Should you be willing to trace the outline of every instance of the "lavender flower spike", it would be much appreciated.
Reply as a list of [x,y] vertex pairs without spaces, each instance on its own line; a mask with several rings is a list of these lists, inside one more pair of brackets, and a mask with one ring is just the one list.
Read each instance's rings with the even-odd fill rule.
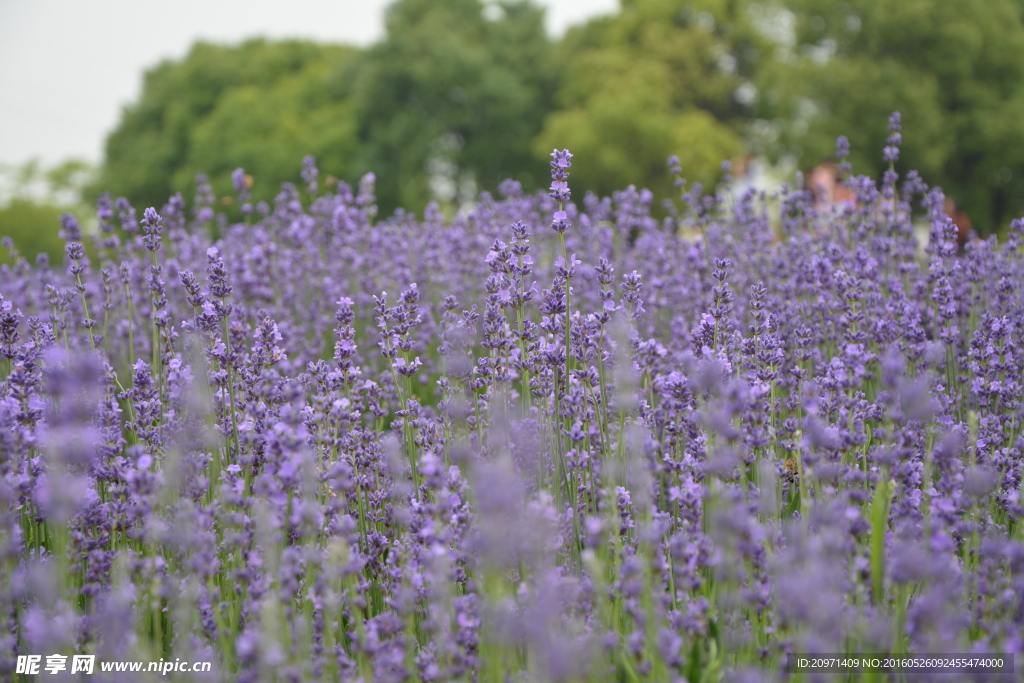
[[883,157],[885,162],[890,163],[895,163],[899,157],[899,148],[902,142],[901,131],[901,114],[897,111],[890,116],[889,120],[888,129],[890,134],[887,140],[887,144],[883,151]]
[[564,202],[569,201],[571,195],[567,181],[569,174],[568,170],[571,166],[571,159],[573,155],[565,148],[563,151],[554,150],[551,155],[553,159],[550,163],[552,168],[551,174],[552,178],[549,194],[552,198],[559,202],[559,210],[555,212],[552,224],[552,228],[557,232],[562,233],[568,228],[567,215],[563,207]]

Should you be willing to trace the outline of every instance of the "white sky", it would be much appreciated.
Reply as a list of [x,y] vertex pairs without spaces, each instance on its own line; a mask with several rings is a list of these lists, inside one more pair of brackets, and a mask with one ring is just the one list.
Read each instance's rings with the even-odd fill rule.
[[[390,0],[177,0],[173,2],[150,0],[0,0],[0,165],[15,165],[37,157],[47,166],[74,156],[98,163],[106,134],[116,125],[122,107],[138,98],[144,70],[167,58],[182,58],[198,38],[231,44],[258,35],[276,38],[297,37],[367,46],[383,36],[383,11]],[[569,26],[596,15],[617,11],[618,0],[533,0],[547,9],[548,32],[557,37]]]

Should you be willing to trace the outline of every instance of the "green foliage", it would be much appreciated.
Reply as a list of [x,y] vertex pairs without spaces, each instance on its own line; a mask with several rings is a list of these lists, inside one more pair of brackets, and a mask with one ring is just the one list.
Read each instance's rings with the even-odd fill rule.
[[[18,253],[31,263],[35,263],[36,256],[41,253],[48,254],[51,264],[61,264],[63,257],[65,241],[59,237],[61,208],[50,204],[40,203],[25,199],[15,199],[0,208],[0,237],[10,237]],[[11,264],[13,260],[8,249],[0,247],[0,264]]]
[[572,189],[578,198],[588,189],[606,195],[634,182],[667,197],[672,191],[664,160],[678,154],[686,179],[712,185],[720,176],[720,162],[751,150],[775,160],[792,156],[806,170],[832,153],[837,135],[850,138],[855,172],[876,176],[884,170],[885,120],[894,109],[902,113],[906,131],[897,171],[919,169],[927,182],[940,185],[966,209],[981,233],[999,229],[1024,211],[1024,119],[1024,1],[1015,0],[857,0],[831,4],[813,0],[621,0],[620,12],[573,29],[556,45],[544,32],[543,11],[527,0],[396,0],[387,10],[385,39],[366,50],[296,41],[253,41],[231,47],[198,43],[184,60],[162,63],[147,73],[141,100],[129,107],[108,140],[103,172],[85,195],[89,202],[105,189],[143,205],[161,206],[175,190],[190,196],[194,174],[205,171],[218,194],[230,193],[230,172],[241,166],[255,179],[254,198],[271,199],[283,181],[296,181],[303,156],[313,154],[323,175],[355,181],[367,171],[376,173],[378,201],[384,214],[400,206],[417,212],[428,200],[463,201],[476,187],[493,191],[504,178],[517,178],[529,191],[546,185],[548,153],[568,147],[578,158]]
[[363,53],[347,73],[359,128],[359,171],[373,171],[378,176],[377,198],[385,212],[401,205],[414,211],[439,192],[430,186],[439,176],[455,184],[470,183],[491,191],[505,178],[516,177],[529,187],[537,185],[545,174],[530,153],[530,143],[539,130],[554,91],[555,75],[551,67],[551,46],[544,31],[542,12],[526,2],[502,2],[491,6],[500,10],[486,15],[481,0],[399,0],[387,9],[385,40]]
[[268,88],[248,85],[232,89],[219,99],[215,107],[190,133],[191,143],[185,163],[174,175],[174,187],[188,187],[199,169],[207,174],[217,195],[232,193],[230,174],[235,168],[242,167],[254,178],[253,194],[256,198],[268,199],[278,191],[282,182],[297,182],[303,156],[313,154],[322,172],[342,178],[355,150],[355,123],[350,103],[333,99],[328,93],[327,86],[336,66],[325,61],[314,63],[298,74],[282,79]]
[[638,0],[625,2],[619,15],[594,21],[567,36],[564,49],[565,79],[557,97],[558,109],[549,116],[534,149],[539,156],[555,148],[569,147],[578,157],[574,188],[606,194],[633,182],[670,194],[672,184],[664,163],[671,154],[679,155],[686,178],[711,184],[720,174],[720,162],[742,152],[740,125],[749,112],[734,94],[756,67],[756,56],[764,40],[749,28],[742,9],[744,2],[683,2],[679,0]]
[[[120,123],[107,139],[105,162],[97,182],[88,189],[91,196],[107,190],[144,205],[161,206],[174,191],[189,191],[194,173],[207,172],[223,186],[223,179],[216,176],[269,152],[275,162],[288,156],[288,166],[275,165],[273,175],[266,183],[260,178],[254,197],[270,198],[278,189],[269,181],[296,176],[302,157],[339,141],[347,126],[343,113],[322,144],[318,136],[345,107],[325,89],[329,69],[339,68],[354,51],[342,46],[325,46],[303,41],[270,42],[256,39],[231,48],[199,42],[181,62],[166,61],[146,73],[141,99],[125,110]],[[257,161],[254,165],[264,170],[274,164]],[[297,169],[295,174],[287,174],[289,168]],[[308,128],[310,120],[319,127]]]
[[736,155],[742,147],[738,136],[703,110],[695,109],[678,113],[644,110],[644,99],[619,99],[609,92],[603,96],[590,98],[586,107],[558,111],[550,116],[538,144],[538,153],[562,145],[574,151],[574,170],[572,186],[578,197],[586,190],[605,196],[643,178],[641,185],[657,192],[660,197],[672,196],[672,179],[666,168],[666,158],[675,150],[689,178],[712,183],[723,159]]
[[[71,213],[80,217],[88,215],[88,208],[77,201],[94,170],[89,163],[79,159],[69,159],[54,166],[46,167],[36,158],[20,165],[0,167],[0,236],[12,239],[16,253],[34,264],[38,253],[48,254],[51,265],[60,266],[64,257],[65,241],[59,237],[61,214]],[[0,264],[13,264],[15,259],[9,249],[0,246]]]
[[258,39],[233,48],[199,43],[182,62],[166,62],[147,73],[141,101],[126,110],[121,122],[109,138],[103,174],[91,189],[92,195],[106,189],[146,205],[160,206],[174,191],[189,193],[195,173],[205,171],[219,194],[230,191],[229,173],[240,165],[255,179],[254,198],[270,199],[284,180],[295,181],[303,156],[313,154],[322,173],[352,181],[370,170],[378,175],[378,199],[385,212],[402,205],[415,210],[432,197],[431,180],[439,175],[493,189],[503,178],[516,177],[534,187],[544,176],[529,148],[550,105],[556,77],[550,69],[550,43],[544,31],[542,12],[526,2],[498,2],[499,16],[487,15],[480,0],[401,0],[388,9],[386,39],[366,52],[301,42],[269,43]]
[[80,198],[83,189],[88,183],[95,172],[93,166],[84,160],[72,158],[50,167],[44,167],[40,159],[32,159],[20,165],[0,165],[0,206],[16,200],[79,209],[73,206]]
[[779,61],[765,71],[761,84],[767,99],[765,114],[780,123],[781,134],[776,151],[800,151],[806,167],[831,152],[836,135],[845,134],[852,143],[855,172],[877,175],[885,166],[880,153],[886,136],[885,117],[893,110],[901,111],[906,131],[899,169],[919,169],[929,183],[941,185],[972,217],[975,227],[984,233],[1003,228],[1010,218],[1024,213],[1024,128],[1020,115],[1024,101],[1024,27],[1020,0],[849,0],[844,3],[822,3],[811,0],[789,0],[784,4],[793,12],[795,33],[789,59]]
[[[882,151],[888,134],[886,122],[893,110],[900,110],[907,131],[903,138],[900,169],[915,168],[927,178],[934,178],[941,172],[953,152],[956,141],[946,133],[943,114],[934,104],[940,86],[931,74],[916,74],[903,64],[891,59],[875,60],[859,56],[831,62],[826,70],[815,64],[804,63],[782,69],[776,75],[783,81],[770,84],[775,92],[797,87],[815,94],[815,99],[805,99],[797,103],[798,110],[785,119],[784,151],[798,156],[807,168],[834,154],[836,137],[844,133],[852,142],[850,159],[857,173],[880,173],[886,166],[882,160]],[[857,93],[871,93],[871,97],[853,95]]]
[[66,201],[74,201],[78,199],[84,186],[88,183],[95,170],[89,162],[81,159],[68,159],[51,168],[47,169],[44,173],[45,180],[53,196],[58,199],[62,198]]

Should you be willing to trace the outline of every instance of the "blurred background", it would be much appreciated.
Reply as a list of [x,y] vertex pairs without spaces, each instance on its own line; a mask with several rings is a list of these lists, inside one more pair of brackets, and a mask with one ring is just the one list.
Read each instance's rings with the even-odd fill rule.
[[547,186],[549,151],[568,147],[574,154],[571,185],[577,201],[588,191],[606,195],[632,184],[650,188],[660,200],[674,194],[665,159],[675,153],[688,180],[712,189],[722,178],[721,161],[730,159],[740,184],[768,184],[817,167],[834,153],[836,136],[849,138],[854,173],[881,176],[889,113],[900,110],[905,130],[897,171],[918,170],[928,183],[941,186],[982,236],[999,231],[1024,210],[1024,0],[290,0],[183,0],[173,5],[122,0],[0,0],[0,234],[12,235],[25,255],[47,250],[60,261],[59,214],[74,209],[84,220],[101,192],[159,209],[175,191],[192,201],[196,173],[205,173],[218,196],[232,195],[231,171],[241,166],[253,180],[253,198],[270,202],[284,181],[298,183],[304,155],[315,155],[321,178],[355,183],[367,171],[376,173],[378,202],[383,216],[400,206],[417,213],[432,199],[450,211],[511,177],[530,190]]

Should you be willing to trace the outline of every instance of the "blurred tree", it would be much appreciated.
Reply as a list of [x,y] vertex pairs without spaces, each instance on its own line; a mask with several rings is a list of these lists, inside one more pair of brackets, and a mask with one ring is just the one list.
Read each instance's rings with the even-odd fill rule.
[[486,4],[478,0],[398,0],[386,10],[384,40],[361,55],[341,77],[342,87],[351,95],[358,125],[360,170],[376,172],[378,200],[385,212],[400,206],[416,211],[430,198],[452,201],[465,197],[471,187],[493,190],[505,178],[514,177],[532,188],[546,177],[546,166],[539,166],[529,147],[550,107],[559,72],[552,67],[551,46],[544,29],[542,11],[528,2],[511,0]]
[[[321,45],[303,41],[268,42],[260,39],[229,47],[198,42],[182,61],[165,61],[146,73],[140,100],[124,110],[120,123],[107,138],[105,160],[97,181],[88,188],[89,199],[106,190],[145,205],[161,206],[176,190],[189,194],[194,173],[208,172],[217,189],[226,189],[231,183],[220,176],[249,161],[255,171],[268,173],[268,178],[256,177],[255,198],[268,198],[277,193],[276,181],[297,179],[303,155],[317,153],[334,161],[346,150],[345,132],[349,129],[345,105],[329,94],[330,73],[356,52],[354,48]],[[341,173],[346,169],[324,169],[328,172]]]
[[44,171],[43,173],[48,189],[48,202],[60,205],[71,205],[80,201],[84,187],[90,182],[96,170],[92,164],[82,159],[68,159]]
[[[65,213],[72,213],[82,219],[90,214],[90,209],[79,201],[83,187],[89,180],[95,169],[87,162],[79,159],[70,159],[47,168],[36,158],[20,165],[0,167],[0,237],[9,237],[20,254],[34,264],[37,254],[46,253],[52,265],[61,265],[64,254],[65,240],[58,235],[61,229],[60,216]],[[11,263],[9,250],[0,246],[0,263]],[[80,220],[84,228],[89,229],[89,220]]]
[[[51,265],[58,265],[62,263],[65,241],[59,237],[60,225],[60,218],[64,211],[58,206],[22,198],[17,198],[0,207],[0,238],[10,238],[18,252],[31,263],[35,263],[36,256],[41,253],[46,253],[49,257]],[[8,248],[0,246],[0,264],[10,264],[12,262]]]
[[762,96],[761,115],[774,121],[779,134],[774,154],[796,153],[807,168],[832,152],[836,136],[845,135],[851,140],[853,171],[878,176],[886,166],[882,159],[888,114],[899,109],[904,120],[903,149],[896,170],[918,169],[929,183],[940,185],[968,212],[982,234],[1006,227],[1008,220],[1024,212],[1024,70],[1024,4],[1019,0],[850,0],[842,3],[822,3],[815,0],[787,0],[774,3],[775,18],[788,16],[790,32],[779,44],[786,58],[773,62],[758,82]]
[[742,126],[751,113],[750,82],[771,43],[752,26],[748,0],[621,0],[620,14],[601,18],[569,32],[561,47],[560,63],[564,64],[564,81],[557,95],[557,110],[549,115],[534,147],[537,154],[549,154],[552,148],[568,147],[574,154],[574,189],[606,194],[632,183],[670,194],[672,185],[664,163],[671,154],[679,155],[686,178],[712,184],[720,175],[720,163],[742,152]]
[[336,99],[330,94],[329,84],[338,65],[328,61],[313,63],[297,74],[283,78],[269,87],[246,85],[234,88],[224,94],[210,112],[189,133],[190,143],[186,159],[174,177],[174,187],[188,187],[199,170],[207,174],[217,196],[233,193],[230,174],[240,166],[254,179],[253,196],[257,199],[268,199],[279,191],[281,182],[298,183],[303,156],[312,153],[325,176],[343,177],[349,169],[355,149],[355,122],[350,103]]

